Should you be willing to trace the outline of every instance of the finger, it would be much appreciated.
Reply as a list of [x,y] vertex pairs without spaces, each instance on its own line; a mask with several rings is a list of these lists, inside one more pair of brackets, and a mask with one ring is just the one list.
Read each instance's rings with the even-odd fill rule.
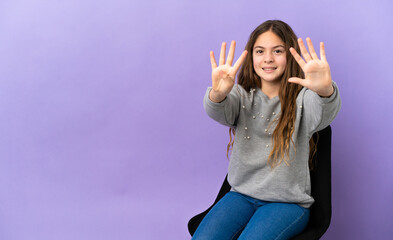
[[290,50],[290,52],[295,59],[298,64],[299,64],[302,69],[303,69],[303,68],[306,64],[305,62],[297,52],[294,48],[291,47]]
[[306,61],[307,62],[311,60],[312,60],[312,59],[308,52],[302,39],[300,38],[299,37],[298,41],[301,52],[301,53]]
[[326,61],[327,61],[325,51],[325,47],[323,42],[320,42],[320,50],[321,60]]
[[246,57],[248,52],[246,51],[248,50],[244,50],[240,57],[238,59],[235,63],[233,67],[232,74],[233,72],[236,76],[236,74],[244,60],[245,60]]
[[312,58],[315,59],[319,59],[317,54],[315,50],[311,40],[310,38],[306,38],[307,43],[308,47],[309,50]]
[[225,58],[226,44],[227,43],[223,42],[221,48],[220,57],[219,64],[220,66],[225,64]]
[[210,58],[212,69],[213,71],[217,66],[215,59],[214,52],[212,51],[210,51]]
[[233,61],[234,57],[236,42],[234,41],[232,41],[231,44],[228,55],[226,64],[230,66],[232,66]]
[[292,77],[288,79],[288,82],[298,84],[304,86],[305,82],[305,80],[300,78],[294,77]]

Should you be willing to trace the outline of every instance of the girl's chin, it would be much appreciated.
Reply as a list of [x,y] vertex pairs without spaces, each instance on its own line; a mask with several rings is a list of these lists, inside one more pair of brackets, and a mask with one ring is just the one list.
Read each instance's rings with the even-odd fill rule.
[[280,82],[281,80],[282,74],[279,76],[271,74],[263,74],[263,73],[258,75],[263,82],[272,82],[270,83],[276,82]]
[[262,76],[261,78],[262,82],[270,82],[271,83],[276,82],[280,82],[280,79],[279,78],[265,77]]

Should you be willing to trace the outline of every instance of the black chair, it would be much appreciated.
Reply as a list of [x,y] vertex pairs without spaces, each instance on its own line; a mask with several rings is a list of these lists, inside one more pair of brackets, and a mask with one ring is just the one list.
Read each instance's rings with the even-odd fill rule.
[[[313,135],[314,141],[318,138],[317,147],[317,152],[313,159],[314,166],[312,170],[310,170],[311,184],[311,194],[315,201],[310,209],[310,217],[309,222],[305,230],[300,234],[292,238],[292,240],[311,240],[320,239],[329,227],[331,218],[331,128],[329,125],[328,127]],[[227,180],[226,176],[223,184],[213,205],[211,206],[205,211],[191,218],[188,224],[188,229],[191,236],[193,235],[202,220],[210,210],[231,188]]]

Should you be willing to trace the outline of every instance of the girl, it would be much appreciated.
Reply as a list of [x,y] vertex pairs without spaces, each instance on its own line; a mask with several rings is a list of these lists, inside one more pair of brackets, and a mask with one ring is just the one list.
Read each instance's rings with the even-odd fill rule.
[[[193,239],[288,239],[302,232],[308,223],[310,207],[314,201],[311,195],[311,191],[308,160],[310,149],[309,141],[314,133],[325,128],[333,121],[341,106],[341,102],[337,86],[332,80],[329,66],[325,54],[324,44],[320,42],[320,59],[319,59],[309,38],[307,38],[308,52],[302,39],[297,38],[290,26],[280,20],[269,20],[257,27],[251,34],[245,50],[232,67],[236,43],[232,41],[227,58],[225,63],[226,42],[222,44],[218,66],[212,51],[210,55],[212,70],[212,87],[208,87],[204,100],[204,107],[209,116],[223,125],[229,126],[235,136],[234,141],[229,144],[232,148],[228,172],[228,181],[232,188],[210,211],[203,220],[194,235]],[[237,84],[235,84],[235,77],[240,67]],[[304,60],[299,56],[298,51],[303,55]]]

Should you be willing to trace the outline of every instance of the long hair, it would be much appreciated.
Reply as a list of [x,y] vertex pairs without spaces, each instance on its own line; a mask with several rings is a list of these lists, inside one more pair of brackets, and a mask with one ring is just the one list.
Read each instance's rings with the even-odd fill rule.
[[[273,148],[269,155],[268,161],[269,165],[273,168],[279,165],[284,161],[289,166],[289,153],[291,142],[294,146],[293,136],[296,117],[296,99],[303,86],[297,84],[288,82],[289,77],[295,77],[304,78],[304,74],[301,68],[290,53],[289,48],[293,47],[297,52],[301,52],[297,42],[297,37],[289,25],[282,21],[278,20],[268,20],[257,27],[251,34],[245,48],[248,52],[247,56],[238,74],[238,84],[242,86],[248,93],[251,88],[261,88],[262,81],[255,71],[253,65],[253,47],[258,37],[265,32],[270,31],[277,35],[285,43],[287,65],[281,77],[279,93],[279,97],[281,104],[281,113],[274,131],[272,135],[273,141]],[[229,129],[230,141],[227,148],[227,157],[233,146],[232,133],[235,135],[234,129]],[[312,158],[315,153],[315,143],[311,137],[310,144],[310,167]],[[294,145],[295,153],[296,155],[296,148]]]

